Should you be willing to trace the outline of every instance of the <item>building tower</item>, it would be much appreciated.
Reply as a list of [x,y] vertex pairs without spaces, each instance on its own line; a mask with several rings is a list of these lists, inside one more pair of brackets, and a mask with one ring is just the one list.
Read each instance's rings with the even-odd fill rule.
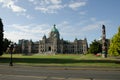
[[102,57],[106,58],[107,56],[107,49],[106,40],[106,36],[105,25],[102,25]]

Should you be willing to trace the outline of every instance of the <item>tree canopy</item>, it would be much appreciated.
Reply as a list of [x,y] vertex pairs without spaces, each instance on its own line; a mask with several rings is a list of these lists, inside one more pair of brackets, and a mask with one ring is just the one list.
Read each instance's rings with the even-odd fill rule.
[[0,19],[0,57],[3,53],[3,24],[1,18]]
[[96,54],[102,52],[102,44],[98,41],[94,40],[90,45],[89,52],[90,53]]
[[3,41],[3,52],[7,52],[6,51],[9,46],[11,42],[11,41],[6,38],[4,38]]
[[120,27],[119,25],[118,31],[112,38],[110,44],[110,46],[108,52],[110,56],[116,56],[120,55]]

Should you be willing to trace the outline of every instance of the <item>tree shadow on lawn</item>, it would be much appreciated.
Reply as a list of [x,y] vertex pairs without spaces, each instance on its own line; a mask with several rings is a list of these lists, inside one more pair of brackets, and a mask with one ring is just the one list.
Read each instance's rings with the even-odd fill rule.
[[[120,61],[118,60],[80,60],[70,59],[66,59],[54,58],[50,59],[52,58],[13,58],[13,62],[16,63],[33,63],[33,64],[37,63],[50,64],[54,63],[55,64],[65,64],[78,63],[113,63],[120,64]],[[0,63],[9,63],[10,62],[10,58],[0,57]]]

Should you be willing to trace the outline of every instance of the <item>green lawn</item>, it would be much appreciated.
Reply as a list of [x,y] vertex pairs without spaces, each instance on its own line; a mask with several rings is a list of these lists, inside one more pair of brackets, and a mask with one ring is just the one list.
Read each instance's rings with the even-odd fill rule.
[[[67,55],[69,54],[53,55],[41,55],[37,54],[29,56],[24,56],[20,54],[14,54],[13,56],[13,60],[14,64],[28,65],[43,66],[88,66],[92,67],[90,66],[99,67],[119,67],[120,69],[120,58],[118,59],[110,57],[106,58],[98,57],[94,55],[90,54],[84,55],[77,54],[75,55],[71,54]],[[0,63],[9,63],[10,59],[10,55],[8,54],[4,54],[4,55],[0,57]]]

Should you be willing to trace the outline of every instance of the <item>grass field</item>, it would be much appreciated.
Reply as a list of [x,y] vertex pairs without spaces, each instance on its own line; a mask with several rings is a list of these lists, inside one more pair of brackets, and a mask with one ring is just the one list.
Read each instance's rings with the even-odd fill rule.
[[[120,58],[118,59],[114,57],[115,58],[111,57],[106,58],[98,57],[96,56],[91,54],[83,55],[78,54],[74,55],[72,54],[66,55],[68,54],[51,55],[43,55],[37,54],[29,56],[25,56],[24,54],[24,56],[20,54],[14,54],[13,57],[13,63],[16,64],[25,65],[40,66],[87,66],[94,67],[92,66],[97,67],[119,67],[120,69]],[[10,54],[4,54],[4,55],[0,57],[0,63],[8,63],[9,65],[10,59]]]

